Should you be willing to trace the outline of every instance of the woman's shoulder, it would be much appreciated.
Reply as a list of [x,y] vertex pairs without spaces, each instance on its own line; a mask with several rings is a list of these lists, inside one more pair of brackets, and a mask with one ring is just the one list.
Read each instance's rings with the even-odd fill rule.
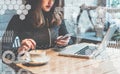
[[15,14],[15,16],[14,14],[11,20],[20,20],[19,15]]
[[18,14],[14,14],[13,17],[19,17],[19,15]]
[[19,15],[13,15],[13,16],[9,22],[8,27],[9,28],[10,27],[11,28],[12,27],[16,27],[20,25],[21,23],[22,25],[20,18],[19,20]]

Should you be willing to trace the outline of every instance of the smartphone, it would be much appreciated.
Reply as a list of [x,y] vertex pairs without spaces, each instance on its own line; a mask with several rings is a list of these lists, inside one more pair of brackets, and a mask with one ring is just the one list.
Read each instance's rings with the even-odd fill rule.
[[64,40],[71,36],[71,34],[65,34],[64,36],[57,40]]

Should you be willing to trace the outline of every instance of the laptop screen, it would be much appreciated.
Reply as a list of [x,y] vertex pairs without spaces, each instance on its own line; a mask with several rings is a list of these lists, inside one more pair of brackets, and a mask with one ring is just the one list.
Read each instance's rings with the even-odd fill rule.
[[109,41],[112,37],[114,33],[117,29],[117,26],[115,25],[111,25],[108,30],[103,39],[99,47],[97,48],[100,49],[105,49]]
[[105,50],[107,46],[109,41],[112,37],[114,33],[117,29],[117,26],[115,25],[111,25],[108,30],[101,43],[99,46],[97,51],[92,54],[95,56],[96,56],[104,50]]

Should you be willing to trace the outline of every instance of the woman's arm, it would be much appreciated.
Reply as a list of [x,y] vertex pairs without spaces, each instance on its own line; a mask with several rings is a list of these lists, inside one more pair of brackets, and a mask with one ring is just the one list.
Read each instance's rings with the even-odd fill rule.
[[[60,26],[59,32],[59,36],[61,37],[58,37],[58,39],[65,35],[69,33],[68,32],[66,28],[65,23],[63,20]],[[73,42],[71,38],[69,37],[67,38],[62,40],[62,42],[66,44],[66,43],[71,44],[73,44]],[[61,43],[60,42],[60,44],[61,44]],[[64,44],[63,43],[63,45],[64,45]]]
[[63,20],[60,26],[59,32],[59,36],[62,35],[68,34],[68,32],[66,28],[65,23]]

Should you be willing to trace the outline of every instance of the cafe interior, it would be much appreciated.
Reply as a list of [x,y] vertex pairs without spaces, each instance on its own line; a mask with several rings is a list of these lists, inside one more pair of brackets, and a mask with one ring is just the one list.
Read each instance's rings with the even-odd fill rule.
[[[50,48],[46,50],[36,50],[27,52],[23,55],[21,56],[17,55],[17,57],[11,50],[5,51],[7,52],[2,53],[2,42],[1,40],[7,26],[13,15],[18,14],[20,15],[21,20],[25,20],[25,14],[20,14],[18,10],[21,3],[21,4],[25,4],[26,0],[1,0],[0,5],[0,48],[1,46],[0,53],[0,74],[120,74],[120,64],[119,66],[120,58],[120,0],[57,0],[58,6],[55,10],[57,11],[55,12],[60,11],[63,15],[63,19],[68,32],[69,33],[65,36],[71,36],[72,40],[73,40],[73,44],[68,46],[59,48],[59,47]],[[14,47],[20,46],[19,37],[16,37],[14,41],[13,46]],[[19,1],[16,5],[16,8],[12,8],[12,5],[14,6],[15,4],[11,4],[13,3],[11,2],[16,2]],[[28,4],[28,6],[28,12],[30,9]],[[6,8],[5,4],[6,2],[7,6]],[[18,9],[17,8],[18,5]]]

